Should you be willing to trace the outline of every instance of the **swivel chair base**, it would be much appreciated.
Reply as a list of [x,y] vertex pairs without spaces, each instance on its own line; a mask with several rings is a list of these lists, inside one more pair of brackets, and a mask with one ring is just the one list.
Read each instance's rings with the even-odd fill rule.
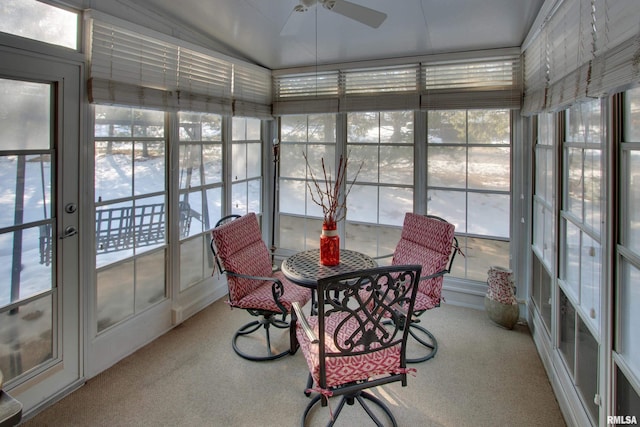
[[[274,354],[271,348],[270,331],[270,327],[273,326],[280,329],[289,329],[289,323],[282,320],[276,319],[275,315],[262,315],[259,320],[255,320],[244,325],[235,333],[232,341],[232,345],[235,352],[242,358],[253,361],[264,361],[275,360],[291,353],[289,349],[282,352]],[[251,334],[262,328],[264,328],[266,339],[266,355],[263,356],[250,354],[240,349],[238,343],[238,339]]]
[[[397,427],[397,422],[391,411],[384,402],[366,391],[358,391],[354,393],[342,395],[340,400],[332,415],[327,427],[333,426],[345,404],[352,405],[357,401],[362,407],[370,418],[379,426],[384,425],[372,410],[370,406],[365,401],[365,399],[382,409],[394,427]],[[302,419],[302,427],[306,426],[307,417],[309,413],[316,404],[321,401],[323,395],[316,395],[310,402],[305,409]]]

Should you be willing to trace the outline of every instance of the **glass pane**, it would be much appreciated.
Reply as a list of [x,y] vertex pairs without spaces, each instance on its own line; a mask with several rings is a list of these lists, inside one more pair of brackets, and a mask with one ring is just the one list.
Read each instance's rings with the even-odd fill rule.
[[546,168],[544,172],[546,176],[545,179],[546,183],[545,194],[545,200],[551,203],[555,200],[555,183],[554,176],[555,172],[554,167],[554,151],[550,149],[546,149]]
[[202,190],[196,190],[191,192],[181,194],[180,197],[179,207],[180,213],[181,238],[195,235],[207,230],[209,229],[203,227],[203,217],[204,213],[202,197]]
[[280,119],[280,134],[281,142],[307,142],[307,117],[304,115],[293,115],[289,116],[282,116]]
[[362,164],[357,178],[357,182],[379,184],[379,167],[378,163],[379,155],[379,147],[371,145],[355,145],[351,144],[349,147],[349,164],[353,166],[356,171]]
[[142,253],[164,245],[166,242],[166,207],[163,195],[158,197],[154,197],[136,200],[134,204],[134,221],[135,245],[136,253]]
[[441,111],[428,111],[428,143],[444,143],[448,144],[455,143],[467,143],[466,128],[466,111],[454,110],[445,110]]
[[508,110],[469,110],[468,115],[468,143],[494,144],[510,144],[510,114]]
[[53,300],[53,295],[49,294],[34,300],[15,309],[0,313],[0,340],[1,346],[0,369],[6,382],[36,367],[40,364],[58,356],[53,340],[53,316],[52,312]]
[[407,212],[413,212],[413,188],[384,187],[380,187],[379,192],[379,224],[403,226],[404,217]]
[[467,161],[466,156],[467,152],[465,147],[457,147],[430,145],[428,148],[428,186],[459,188],[466,188],[466,183]]
[[204,236],[198,237],[181,242],[180,247],[180,291],[184,291],[192,285],[201,281],[205,278],[205,274],[208,275],[212,273],[208,267],[206,273],[204,270],[205,254],[207,253],[203,248],[203,242]]
[[617,344],[617,350],[624,359],[627,364],[634,372],[636,376],[640,376],[640,335],[637,328],[640,323],[640,294],[640,269],[623,260],[621,263],[620,294],[618,301],[620,316],[620,340]]
[[567,187],[566,209],[575,215],[578,219],[583,220],[583,205],[583,185],[584,181],[583,170],[583,150],[575,148],[567,148],[567,158],[568,171],[565,173],[567,177]]
[[538,200],[534,199],[533,202],[534,206],[533,213],[533,246],[538,249],[539,253],[543,253],[544,249],[545,213],[545,207]]
[[0,234],[0,275],[5,278],[0,282],[0,307],[28,298],[53,288],[51,257],[51,234],[50,224],[33,227]]
[[122,203],[105,205],[96,208],[96,219],[95,223],[96,231],[96,267],[101,267],[129,257],[133,255],[133,238],[134,234],[133,225],[133,202],[130,201]]
[[305,207],[307,187],[304,181],[299,181],[280,179],[279,192],[279,202],[280,212],[294,214],[305,215],[306,211]]
[[136,142],[134,154],[134,195],[142,195],[157,192],[164,192],[165,188],[165,151],[164,142]]
[[616,368],[616,402],[615,407],[616,411],[616,415],[623,416],[636,416],[636,421],[640,415],[640,394],[638,394],[620,369]]
[[204,169],[205,183],[208,185],[222,182],[222,146],[219,144],[205,144],[203,147],[203,155]]
[[306,176],[306,168],[303,154],[306,150],[304,144],[282,144],[281,147],[279,168],[280,176],[284,178],[299,178],[304,179]]
[[248,190],[246,182],[241,182],[239,183],[234,183],[232,186],[232,200],[231,213],[234,214],[244,215],[244,214],[248,213]]
[[556,218],[551,210],[545,208],[544,240],[544,246],[543,251],[544,259],[549,268],[554,268],[556,253],[556,243],[555,239],[556,235]]
[[[510,243],[505,241],[476,238],[466,238],[465,245],[462,249],[466,256],[466,277],[467,279],[487,282],[488,271],[491,266],[497,265],[509,268],[510,263],[509,258]],[[454,264],[461,264],[463,258],[458,254],[454,260]]]
[[468,202],[469,206],[467,232],[473,234],[488,236],[509,238],[510,234],[510,195],[479,193],[468,193]]
[[546,180],[548,176],[548,165],[547,163],[548,159],[547,154],[550,151],[540,146],[536,146],[535,151],[535,185],[534,192],[536,195],[544,200],[549,201],[549,195],[547,192],[547,184]]
[[262,168],[261,167],[262,156],[261,153],[261,143],[248,143],[247,146],[247,177],[250,178],[260,177]]
[[400,111],[396,112],[386,112],[380,113],[380,142],[384,143],[405,144],[413,144],[414,140],[413,132],[414,122],[414,115],[412,111]]
[[132,125],[133,132],[132,136],[137,137],[149,137],[162,138],[164,135],[164,114],[162,111],[140,110],[132,110]]
[[336,157],[334,145],[316,144],[309,144],[307,147],[307,156],[310,165],[316,177],[320,177],[322,173],[322,161],[324,158],[325,165],[327,172],[331,171],[333,176],[335,171]]
[[628,157],[627,168],[628,169],[627,176],[622,179],[626,179],[626,192],[625,196],[628,221],[626,225],[625,236],[622,240],[626,246],[640,256],[640,191],[637,190],[640,188],[640,151],[634,151],[629,153]]
[[[370,256],[381,256],[393,253],[401,235],[401,228],[395,227],[389,227],[367,224],[358,224],[346,222],[346,236],[345,247],[348,249],[358,251],[366,254]],[[390,264],[392,258],[390,257],[378,261],[379,265]]]
[[602,202],[601,193],[602,176],[601,171],[601,150],[585,150],[584,177],[584,201],[585,215],[584,220],[599,236],[601,215],[601,206]]
[[31,39],[72,49],[77,49],[78,37],[78,14],[33,0],[4,0],[0,16],[0,31]]
[[0,156],[0,228],[23,224],[52,218],[51,157],[49,154]]
[[131,142],[104,141],[95,141],[95,169],[94,173],[96,202],[102,202],[120,198],[132,197],[133,155],[133,146]]
[[[36,83],[3,79],[0,79],[0,94],[5,105],[12,107],[3,109],[0,119],[0,150],[47,150],[51,148],[51,88],[49,84]],[[0,27],[5,23],[0,20]]]
[[380,146],[380,162],[379,166],[380,174],[380,182],[387,184],[400,184],[413,186],[414,174],[413,146]]
[[214,114],[192,113],[179,112],[178,115],[180,122],[179,137],[180,141],[222,141],[222,133],[221,129],[222,123],[222,117]]
[[246,139],[248,140],[257,141],[261,140],[261,122],[259,119],[251,118],[246,118]]
[[625,92],[624,123],[624,142],[640,142],[640,87],[638,88],[632,89]]
[[334,114],[317,114],[317,115],[308,115],[308,142],[336,142],[336,119]]
[[136,278],[135,309],[138,312],[164,299],[165,295],[165,267],[167,263],[164,250],[159,251],[153,252],[141,257],[136,258]]
[[566,227],[565,250],[565,254],[564,258],[565,262],[564,269],[562,276],[566,285],[568,286],[567,292],[570,292],[577,300],[579,289],[580,275],[581,233],[579,229],[569,221],[565,221]]
[[234,181],[243,180],[247,178],[247,169],[246,171],[247,163],[247,145],[240,143],[233,143],[232,146],[232,180]]
[[248,192],[248,211],[258,213],[262,211],[261,206],[261,179],[256,179],[247,182]]
[[457,233],[467,233],[466,212],[466,192],[454,191],[428,190],[428,214],[438,216],[443,218],[454,225]]
[[602,262],[602,253],[600,244],[585,233],[583,234],[582,253],[580,303],[585,312],[588,313],[590,324],[596,331],[599,330],[600,318],[601,270]]
[[201,179],[202,157],[202,144],[180,144],[180,163],[179,186],[180,189],[188,189],[194,186],[198,186],[202,185]]
[[246,119],[239,117],[232,117],[232,141],[241,141],[246,140]]
[[558,325],[559,329],[559,349],[569,369],[569,372],[573,378],[574,367],[575,345],[576,338],[575,311],[574,307],[564,293],[560,290],[559,294],[560,298],[559,306],[560,316]]
[[97,272],[97,330],[100,332],[134,314],[134,260],[130,260],[99,271]]
[[378,143],[380,140],[380,124],[379,113],[371,112],[366,112],[362,113],[347,113],[347,142],[357,142]]
[[601,143],[600,104],[600,99],[597,100],[575,104],[566,111],[566,120],[567,124],[566,135],[566,142]]
[[357,221],[378,224],[378,187],[372,186],[354,185],[351,189],[347,202],[347,219],[350,221]]
[[[222,188],[207,189],[205,192],[205,199],[203,204],[202,221],[203,225],[202,226],[204,231],[207,231],[214,227],[217,222],[222,216]],[[197,216],[193,219],[198,220]]]
[[598,368],[599,364],[598,351],[598,343],[578,316],[578,338],[576,344],[576,376],[575,381],[583,401],[591,417],[591,421],[596,425],[598,418],[598,407],[594,402],[594,398],[598,392]]
[[510,148],[470,147],[468,150],[468,188],[473,189],[482,189],[498,191],[509,191],[510,187]]
[[[280,234],[280,246],[284,248],[300,251],[305,249],[306,221],[304,217],[296,217],[285,215],[280,215],[280,228],[279,226]],[[319,242],[319,234],[317,237]]]

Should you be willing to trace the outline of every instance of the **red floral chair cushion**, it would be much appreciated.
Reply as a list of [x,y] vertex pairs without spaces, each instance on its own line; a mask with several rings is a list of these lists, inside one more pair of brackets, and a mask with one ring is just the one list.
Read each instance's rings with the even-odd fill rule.
[[[400,344],[377,351],[373,351],[363,354],[348,356],[327,357],[326,362],[326,384],[328,388],[355,381],[365,380],[378,375],[384,375],[390,372],[401,372],[400,355]],[[351,317],[344,325],[340,325],[346,315],[343,313],[325,318],[325,353],[338,353],[338,348],[333,339],[333,332],[340,326],[338,337],[342,348],[346,346],[345,340],[353,335],[362,324]],[[296,335],[315,384],[320,384],[320,365],[318,347],[320,343],[311,343],[308,336],[299,326]],[[319,335],[318,316],[310,316],[308,321],[315,334]]]
[[[422,277],[441,272],[446,269],[452,252],[455,228],[453,224],[417,214],[407,213],[405,217],[401,237],[394,252],[392,265],[417,264],[422,265]],[[444,276],[440,275],[434,278],[420,281],[416,297],[415,310],[418,311],[431,309],[439,305],[441,298],[442,285]]]
[[[309,290],[290,282],[279,271],[274,273],[268,250],[263,240],[258,221],[255,213],[249,213],[239,218],[212,229],[212,235],[218,256],[226,271],[245,275],[268,278],[277,278],[283,283],[284,291],[278,300],[289,312],[292,301],[307,302],[310,298]],[[229,291],[229,303],[233,306],[246,309],[262,309],[277,312],[281,311],[278,307],[273,296],[272,287],[273,282],[252,278],[238,277],[231,275],[227,275]]]

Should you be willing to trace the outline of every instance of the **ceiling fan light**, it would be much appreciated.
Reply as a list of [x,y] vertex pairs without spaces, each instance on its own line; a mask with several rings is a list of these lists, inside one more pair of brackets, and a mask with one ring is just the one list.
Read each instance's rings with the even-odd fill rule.
[[300,0],[301,5],[306,6],[304,7],[308,8],[316,4],[317,0]]

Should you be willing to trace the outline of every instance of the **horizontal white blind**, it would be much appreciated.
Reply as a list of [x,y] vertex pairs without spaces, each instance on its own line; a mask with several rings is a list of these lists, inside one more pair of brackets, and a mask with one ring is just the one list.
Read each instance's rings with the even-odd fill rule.
[[521,100],[522,83],[520,61],[519,55],[514,55],[427,62],[422,63],[424,87],[421,103],[423,109],[491,108],[509,108],[516,109],[520,108]]
[[101,19],[90,19],[91,28],[89,97],[92,102],[129,105],[170,110],[186,110],[219,113],[229,115],[233,113],[232,106],[236,99],[244,101],[237,106],[245,106],[243,113],[257,111],[270,116],[271,94],[271,71],[188,43],[103,14],[97,14]]
[[565,0],[544,19],[544,27],[524,51],[525,83],[523,114],[532,114],[542,111],[558,110],[588,97],[599,97],[622,90],[628,85],[640,83],[640,67],[637,60],[640,54],[640,0]]
[[279,70],[273,74],[274,96],[273,114],[277,116],[287,114],[368,111],[380,111],[455,108],[520,108],[521,102],[522,81],[519,51],[510,50],[495,54],[478,53],[479,58],[455,55],[457,59],[427,61],[422,58],[404,63],[370,66],[336,65],[335,69],[309,70],[293,70],[290,74],[285,70]]

